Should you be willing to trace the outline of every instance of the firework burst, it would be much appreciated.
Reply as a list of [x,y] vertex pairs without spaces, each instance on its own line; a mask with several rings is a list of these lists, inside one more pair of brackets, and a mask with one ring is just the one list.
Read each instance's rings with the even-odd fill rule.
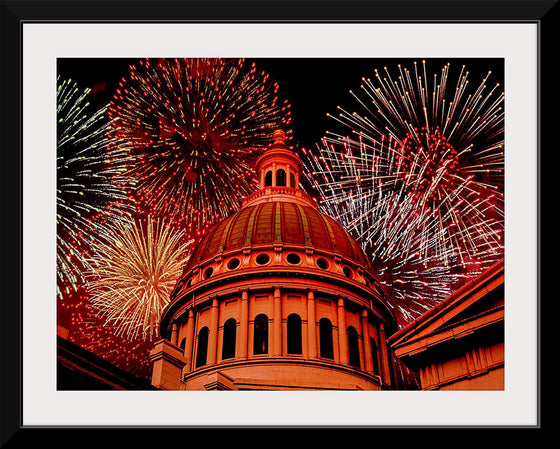
[[108,112],[113,122],[113,128],[120,138],[118,149],[129,153],[129,175],[136,183],[135,199],[141,211],[148,214],[167,217],[192,236],[237,210],[242,198],[252,192],[258,184],[252,169],[252,163],[267,146],[273,130],[287,127],[291,121],[290,104],[280,101],[277,94],[278,85],[272,82],[267,74],[258,70],[255,64],[248,66],[244,60],[204,59],[146,59],[130,67],[130,76],[121,80]]
[[184,242],[184,232],[175,230],[161,221],[153,221],[149,219],[144,222],[133,220],[127,223],[121,222],[106,227],[102,239],[94,247],[94,254],[90,261],[92,268],[88,275],[90,302],[100,318],[113,329],[116,336],[124,337],[129,340],[151,340],[158,335],[161,313],[170,300],[170,294],[182,270],[183,263],[188,259],[187,250],[192,241]]
[[358,104],[357,112],[339,108],[339,115],[334,118],[344,132],[329,132],[317,146],[317,152],[304,152],[304,162],[308,168],[310,182],[320,195],[322,209],[342,223],[369,253],[381,279],[390,288],[400,312],[408,321],[447,296],[459,282],[494,262],[503,254],[503,179],[504,161],[503,120],[503,93],[499,92],[499,84],[488,89],[489,73],[473,91],[469,89],[468,73],[463,66],[454,85],[450,79],[450,64],[445,65],[439,75],[428,78],[425,62],[420,68],[415,62],[413,71],[398,66],[398,75],[395,79],[385,67],[384,76],[376,69],[374,79],[364,79],[359,93],[350,92]]
[[121,187],[124,182],[120,164],[108,162],[105,153],[105,149],[113,139],[106,117],[106,107],[95,109],[89,102],[90,88],[80,89],[77,84],[70,80],[58,79],[57,90],[57,277],[57,295],[61,299],[84,282],[84,271],[89,268],[86,257],[90,244],[95,238],[90,219],[99,214],[120,216],[129,212],[124,191]]

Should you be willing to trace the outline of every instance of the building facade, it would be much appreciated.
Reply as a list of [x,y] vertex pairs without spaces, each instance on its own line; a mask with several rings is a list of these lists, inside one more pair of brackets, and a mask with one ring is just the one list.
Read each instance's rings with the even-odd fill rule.
[[467,283],[446,299],[389,338],[389,343],[396,356],[408,367],[419,374],[422,390],[505,390],[505,368],[504,345],[505,339],[504,316],[504,260],[496,263],[477,278]]
[[149,356],[153,365],[152,384],[157,388],[171,390],[376,390],[395,388],[387,338],[397,330],[396,320],[386,302],[383,290],[371,271],[370,262],[361,249],[340,224],[320,212],[312,198],[299,188],[302,165],[297,155],[288,148],[283,131],[275,131],[273,144],[257,161],[256,168],[261,188],[245,199],[239,211],[221,222],[202,238],[195,249],[164,311],[160,327],[162,339],[156,343]]

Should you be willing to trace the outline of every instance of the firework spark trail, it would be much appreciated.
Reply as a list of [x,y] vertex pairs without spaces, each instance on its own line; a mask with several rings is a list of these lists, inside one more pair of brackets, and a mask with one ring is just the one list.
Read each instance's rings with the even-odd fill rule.
[[163,310],[170,300],[170,294],[182,271],[183,264],[188,258],[187,252],[192,240],[185,242],[183,231],[177,231],[160,221],[152,221],[149,217],[145,224],[137,220],[107,226],[103,235],[104,240],[97,243],[94,247],[94,254],[90,261],[92,268],[87,274],[91,304],[105,324],[109,324],[114,330],[116,336],[122,336],[130,340],[151,340],[158,335],[160,318]]
[[342,222],[370,255],[383,283],[391,288],[394,296],[403,300],[395,305],[406,319],[428,308],[448,295],[459,281],[477,273],[503,256],[503,173],[504,169],[503,114],[503,93],[498,93],[499,85],[488,89],[489,72],[478,86],[471,89],[466,68],[462,67],[454,86],[451,77],[450,64],[445,65],[439,75],[434,74],[431,87],[424,62],[411,71],[399,65],[397,78],[386,67],[383,74],[377,69],[373,80],[364,78],[360,92],[349,91],[361,111],[338,107],[339,116],[330,116],[342,131],[328,132],[313,151],[304,150],[302,160],[307,167],[308,182],[319,195],[321,210]]
[[130,155],[128,176],[136,180],[135,196],[140,209],[154,216],[168,217],[193,237],[236,210],[244,197],[255,189],[257,182],[251,164],[267,146],[273,129],[284,128],[290,135],[291,111],[287,101],[281,102],[277,95],[278,85],[272,82],[267,74],[258,70],[255,64],[249,65],[243,60],[205,59],[147,59],[130,67],[130,76],[121,80],[108,112],[113,121],[114,129],[121,139],[119,147]]
[[62,80],[58,77],[57,82],[57,278],[57,295],[61,299],[84,282],[84,271],[89,267],[86,258],[87,250],[96,236],[91,227],[91,220],[95,215],[102,214],[113,216],[115,220],[130,213],[130,208],[126,203],[127,197],[123,188],[122,165],[116,161],[121,156],[116,151],[113,156],[115,160],[110,164],[107,163],[105,149],[114,139],[106,118],[106,107],[94,108],[89,102],[90,88],[82,89],[72,80]]
[[86,285],[80,285],[77,289],[66,296],[64,301],[59,301],[57,323],[70,330],[68,340],[76,344],[119,367],[143,378],[150,379],[151,375],[148,354],[154,342],[140,340],[130,341],[123,337],[116,336],[115,331],[110,324],[105,323],[97,316],[97,312],[89,302],[89,295]]

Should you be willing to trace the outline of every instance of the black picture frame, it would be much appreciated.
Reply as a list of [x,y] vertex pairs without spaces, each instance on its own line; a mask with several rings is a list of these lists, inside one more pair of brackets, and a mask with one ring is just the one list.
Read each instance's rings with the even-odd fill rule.
[[[540,145],[551,138],[555,128],[553,106],[557,104],[557,90],[554,86],[556,50],[558,39],[558,0],[537,1],[493,0],[483,2],[460,0],[455,1],[437,0],[421,2],[410,0],[366,1],[238,1],[114,1],[51,1],[1,0],[1,88],[0,115],[2,122],[0,142],[2,237],[2,290],[0,298],[0,354],[1,358],[0,389],[0,446],[21,447],[38,438],[53,438],[53,430],[65,431],[65,437],[57,437],[78,445],[83,438],[106,446],[107,440],[95,429],[57,428],[26,428],[22,426],[22,291],[23,287],[22,270],[22,30],[23,24],[30,22],[56,23],[61,22],[196,22],[413,22],[432,23],[450,22],[473,23],[531,22],[539,26],[539,99]],[[144,429],[134,429],[134,438],[126,443],[132,445],[145,439]],[[539,424],[536,429],[540,430],[547,421],[543,419],[539,388]],[[41,367],[36,367],[34,375],[41,376]],[[539,232],[540,236],[540,199],[539,195]],[[539,150],[539,176],[541,163]]]

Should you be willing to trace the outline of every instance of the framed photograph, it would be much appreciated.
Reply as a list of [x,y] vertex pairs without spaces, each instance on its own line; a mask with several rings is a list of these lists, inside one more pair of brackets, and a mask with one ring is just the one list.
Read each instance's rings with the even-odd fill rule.
[[541,428],[540,367],[540,157],[550,97],[543,95],[552,71],[550,45],[556,38],[557,2],[469,2],[299,2],[297,6],[280,2],[135,2],[54,2],[36,3],[2,1],[3,292],[2,297],[2,443],[14,443],[43,429],[170,428],[445,428]]

